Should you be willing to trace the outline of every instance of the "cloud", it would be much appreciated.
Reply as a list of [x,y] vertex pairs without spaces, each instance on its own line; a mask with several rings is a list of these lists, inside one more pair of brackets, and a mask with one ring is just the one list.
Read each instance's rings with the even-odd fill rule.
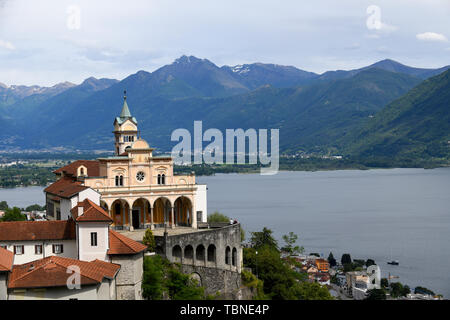
[[421,41],[425,41],[442,42],[448,42],[448,40],[446,36],[445,35],[433,32],[424,32],[426,33],[421,33],[416,35],[416,38]]
[[0,48],[4,48],[10,50],[15,50],[15,47],[11,42],[2,40],[0,38]]

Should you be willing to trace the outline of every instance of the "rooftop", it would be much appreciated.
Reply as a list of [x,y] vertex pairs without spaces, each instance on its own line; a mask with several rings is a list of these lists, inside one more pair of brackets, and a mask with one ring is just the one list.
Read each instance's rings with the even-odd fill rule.
[[[113,221],[109,215],[105,211],[105,210],[90,200],[86,198],[83,202],[79,202],[75,207],[71,209],[71,213],[74,220],[78,222],[107,222],[112,223]],[[82,215],[79,215],[79,208],[83,208]]]
[[13,252],[7,250],[2,248],[0,248],[0,272],[5,271],[11,271],[13,263],[14,257],[14,256]]
[[70,164],[60,168],[54,171],[55,174],[58,174],[64,172],[69,175],[76,176],[77,176],[77,169],[81,166],[83,166],[87,168],[87,175],[90,176],[99,176],[99,161],[95,160],[79,160],[75,161]]
[[120,268],[120,265],[97,260],[89,262],[55,256],[52,256],[21,265],[15,265],[9,277],[8,288],[32,288],[53,287],[66,286],[69,278],[73,272],[68,269],[71,266],[77,266],[80,270],[80,275],[81,285],[97,284],[102,282],[104,278],[113,279],[116,275]]
[[137,241],[142,241],[143,237],[143,232],[141,238],[132,238],[128,236],[130,235],[121,234],[113,230],[109,230],[109,247],[108,254],[111,255],[132,254],[136,254],[145,251],[148,247]]
[[24,221],[4,222],[0,223],[0,241],[26,241],[49,240],[72,240],[76,239],[76,235],[75,224],[73,220],[68,220],[64,221]]

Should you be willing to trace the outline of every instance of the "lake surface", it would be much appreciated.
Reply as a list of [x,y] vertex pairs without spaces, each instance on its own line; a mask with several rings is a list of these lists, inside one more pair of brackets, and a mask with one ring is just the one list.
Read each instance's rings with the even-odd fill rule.
[[[450,298],[450,276],[448,270],[450,263],[450,168],[429,170],[418,169],[360,170],[317,172],[282,172],[273,176],[262,176],[258,174],[231,174],[197,178],[198,183],[208,183],[208,213],[219,211],[241,222],[249,237],[248,231],[260,231],[264,226],[273,230],[277,239],[291,231],[299,235],[299,244],[305,247],[307,253],[318,252],[326,258],[331,250],[338,261],[343,253],[350,253],[353,258],[362,259],[373,258],[381,268],[383,278],[389,274],[401,277],[397,280],[412,287],[423,286]],[[386,263],[393,259],[400,260],[400,266],[391,266]]]
[[[198,183],[208,183],[208,213],[219,211],[242,222],[248,239],[250,231],[259,231],[264,227],[272,228],[277,239],[291,231],[299,235],[299,244],[305,247],[307,253],[318,252],[326,258],[331,250],[338,261],[343,253],[350,253],[353,259],[374,259],[381,268],[383,277],[389,274],[400,277],[399,281],[412,287],[424,286],[450,299],[450,276],[448,270],[450,263],[450,168],[429,170],[415,169],[397,169],[360,171],[356,170],[320,172],[282,172],[273,176],[262,176],[258,174],[221,174],[209,177],[197,177]],[[10,206],[24,207],[36,203],[43,205],[45,201],[42,187],[0,189],[0,201],[6,200]],[[386,265],[392,258],[401,261],[399,266]]]
[[43,191],[45,189],[42,187],[20,187],[22,188],[4,189],[0,188],[0,201],[7,201],[10,208],[15,206],[21,208],[25,208],[30,205],[37,204],[43,206],[45,203],[45,195]]

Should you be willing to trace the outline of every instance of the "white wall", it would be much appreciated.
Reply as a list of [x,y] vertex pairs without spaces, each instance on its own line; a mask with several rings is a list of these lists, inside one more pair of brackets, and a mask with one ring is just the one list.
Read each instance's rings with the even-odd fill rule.
[[[86,222],[82,222],[77,224],[77,233],[79,256],[78,260],[88,261],[92,261],[98,259],[104,261],[108,261],[107,252],[109,248],[109,224],[105,223]],[[91,244],[91,232],[97,232],[97,246],[92,248]]]
[[76,289],[70,290],[66,287],[36,288],[38,289],[10,289],[9,291],[8,300],[67,300],[71,299],[86,300],[98,300],[98,285],[90,285],[88,286],[84,286],[78,290]]
[[[197,222],[207,222],[207,185],[202,184],[198,184],[200,185],[197,185],[197,190],[194,197],[195,205],[195,210],[198,211],[202,211],[202,220]],[[194,214],[197,215],[196,211]]]
[[[15,265],[27,263],[33,261],[47,257],[56,255],[52,251],[52,244],[63,244],[63,253],[56,256],[58,256],[76,259],[77,257],[77,246],[75,240],[58,240],[54,241],[22,241],[0,242],[0,245],[7,245],[7,250],[14,252],[14,245],[24,245],[24,254],[20,255],[15,254],[14,261]],[[35,245],[43,245],[43,249],[42,254],[35,254]]]
[[9,273],[4,272],[0,272],[0,300],[6,300],[7,298],[7,274]]
[[[73,207],[73,203],[72,199],[77,198],[75,197],[71,199],[65,199],[61,198],[60,203],[61,219],[64,220],[69,220],[67,219],[71,216],[71,212],[70,211]],[[56,215],[55,218],[56,220]]]
[[96,192],[96,191],[90,188],[84,190],[78,194],[78,197],[77,202],[81,202],[87,199],[91,200],[91,201],[100,206],[100,197],[101,197],[100,193]]
[[69,199],[67,199],[61,198],[60,203],[61,219],[63,220],[67,220],[70,216],[71,218],[71,214],[70,210],[75,207],[78,203],[83,201],[86,199],[88,199],[95,203],[95,204],[100,205],[100,194],[94,190],[90,188],[87,189],[82,191],[73,197]]

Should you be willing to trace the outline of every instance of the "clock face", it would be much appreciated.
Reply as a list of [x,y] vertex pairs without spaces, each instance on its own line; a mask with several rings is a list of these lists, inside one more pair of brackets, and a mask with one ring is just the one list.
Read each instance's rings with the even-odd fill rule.
[[137,181],[141,182],[144,181],[145,177],[145,173],[141,171],[137,173],[136,176]]

